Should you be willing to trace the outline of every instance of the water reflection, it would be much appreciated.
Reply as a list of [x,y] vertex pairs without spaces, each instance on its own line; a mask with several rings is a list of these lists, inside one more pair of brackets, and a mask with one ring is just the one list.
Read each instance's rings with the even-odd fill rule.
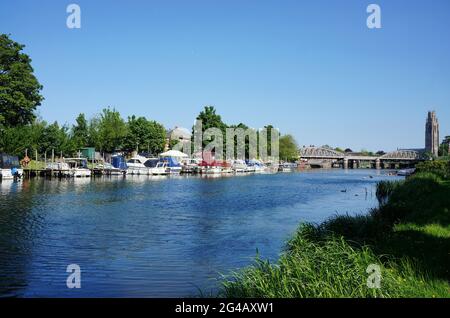
[[6,195],[10,193],[11,192],[16,192],[21,191],[23,183],[21,181],[7,180],[2,180],[0,183],[0,195]]
[[[189,296],[198,294],[198,287],[204,291],[215,290],[218,274],[249,264],[258,249],[263,257],[276,259],[284,242],[301,221],[319,222],[333,214],[363,212],[376,205],[373,189],[377,181],[388,178],[373,171],[363,170],[346,172],[337,171],[266,175],[245,175],[241,177],[155,176],[136,176],[56,180],[36,179],[16,183],[0,182],[0,295],[39,296],[142,296]],[[68,290],[65,285],[67,264],[80,264],[83,274],[83,288],[79,290]]]

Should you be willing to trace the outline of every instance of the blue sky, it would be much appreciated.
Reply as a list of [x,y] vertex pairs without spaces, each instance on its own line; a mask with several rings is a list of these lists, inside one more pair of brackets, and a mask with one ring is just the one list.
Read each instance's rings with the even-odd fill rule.
[[[295,136],[300,145],[328,145],[372,150],[423,147],[426,111],[437,110],[442,136],[450,134],[450,0],[391,0],[387,1],[333,0],[286,1],[224,0],[105,1],[101,0],[44,1],[2,0],[0,4],[0,33],[10,33],[13,39],[26,45],[25,51],[31,56],[37,77],[44,86],[45,100],[39,110],[40,115],[48,121],[72,124],[77,114],[83,111],[89,118],[107,106],[113,106],[125,117],[132,114],[141,115],[161,122],[168,127],[178,126],[191,127],[196,116],[204,105],[214,105],[227,124],[243,122],[258,129],[269,123]],[[76,2],[82,10],[82,28],[77,30],[66,28],[66,6]],[[382,11],[382,29],[368,29],[366,7],[371,3],[379,4]]]

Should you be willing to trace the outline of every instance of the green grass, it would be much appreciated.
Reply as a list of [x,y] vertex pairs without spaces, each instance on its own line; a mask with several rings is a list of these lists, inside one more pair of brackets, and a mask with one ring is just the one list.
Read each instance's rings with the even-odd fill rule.
[[[253,265],[223,278],[220,296],[229,297],[450,297],[450,274],[448,269],[450,262],[450,183],[432,173],[423,172],[400,183],[384,182],[378,186],[377,196],[380,201],[380,207],[373,210],[367,215],[350,216],[346,215],[334,217],[319,225],[303,224],[287,244],[285,250],[275,264],[258,258]],[[368,288],[366,282],[369,275],[366,270],[370,264],[378,264],[381,268],[381,289]]]
[[380,205],[382,205],[386,204],[388,199],[393,192],[397,188],[403,184],[403,182],[399,181],[381,181],[377,184],[376,195],[378,201],[379,201]]
[[41,161],[37,161],[33,160],[28,164],[28,166],[23,169],[40,170],[45,169],[45,162]]
[[408,223],[404,224],[399,224],[394,227],[394,231],[399,233],[400,232],[404,232],[411,231],[420,233],[438,238],[450,238],[450,228],[449,226],[445,227],[439,224],[428,224],[424,226],[420,226],[416,224]]
[[[398,261],[384,257],[376,256],[372,250],[366,246],[358,248],[353,247],[343,238],[331,237],[322,241],[318,240],[315,234],[311,235],[316,229],[307,229],[312,225],[303,225],[288,244],[288,250],[284,252],[276,264],[257,259],[254,265],[225,278],[221,296],[230,297],[304,298],[319,297],[409,297],[447,297],[449,292],[448,284],[417,272],[415,263],[406,259]],[[381,277],[380,288],[368,288],[367,281],[369,275],[366,271],[370,264],[378,264],[381,269]]]

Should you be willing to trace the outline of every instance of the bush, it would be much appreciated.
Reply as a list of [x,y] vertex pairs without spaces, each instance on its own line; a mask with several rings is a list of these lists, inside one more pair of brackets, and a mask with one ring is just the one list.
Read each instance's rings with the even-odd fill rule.
[[391,227],[391,224],[378,217],[379,209],[372,209],[369,214],[357,215],[353,216],[347,215],[337,215],[325,221],[316,228],[319,233],[319,239],[325,239],[334,236],[340,236],[345,237],[348,243],[353,246],[357,246],[363,244],[372,244],[384,237]]
[[382,205],[386,204],[388,200],[390,195],[394,192],[394,190],[404,183],[400,181],[381,181],[377,183],[376,188],[376,196],[378,201],[380,205]]
[[444,160],[437,160],[433,161],[427,161],[417,164],[416,169],[416,173],[432,173],[443,179],[450,179],[450,161]]

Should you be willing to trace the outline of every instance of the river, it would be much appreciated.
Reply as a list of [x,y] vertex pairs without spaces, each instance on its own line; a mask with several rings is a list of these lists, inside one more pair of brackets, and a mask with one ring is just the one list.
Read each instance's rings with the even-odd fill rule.
[[[215,178],[187,177],[120,177],[68,180],[31,179],[16,183],[4,181],[0,184],[0,296],[39,297],[174,297],[215,295],[221,275],[250,264],[258,252],[262,258],[276,260],[286,241],[301,222],[320,222],[336,214],[366,213],[371,208],[376,206],[375,183],[384,179],[394,180],[399,178],[387,176],[386,171],[366,170],[341,170],[337,169],[294,173],[282,173],[270,175],[250,175]],[[81,269],[81,289],[69,289],[66,285],[68,264],[78,264]]]

